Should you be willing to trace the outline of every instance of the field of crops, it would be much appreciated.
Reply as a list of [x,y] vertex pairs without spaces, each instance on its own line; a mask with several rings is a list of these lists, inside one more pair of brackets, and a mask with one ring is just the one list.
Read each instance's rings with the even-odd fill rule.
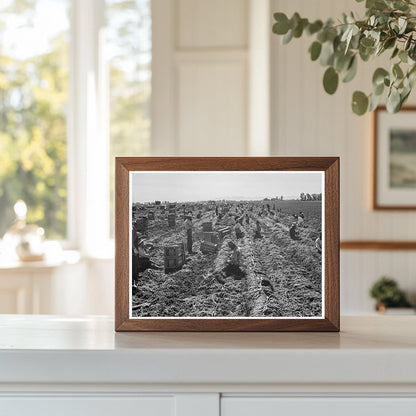
[[[219,207],[220,214],[216,216],[215,207],[208,203],[188,204],[184,210],[176,209],[176,227],[168,227],[167,214],[155,209],[155,219],[148,222],[147,234],[142,234],[146,242],[146,249],[153,261],[160,265],[164,265],[164,246],[183,241],[186,235],[183,228],[184,212],[191,212],[193,220],[193,254],[187,255],[184,266],[176,272],[166,274],[164,270],[148,269],[133,277],[132,296],[132,314],[136,317],[164,316],[191,317],[305,317],[320,316],[322,312],[322,271],[321,255],[315,247],[315,241],[321,229],[321,201],[272,201],[228,202]],[[218,252],[204,255],[200,249],[202,238],[202,223],[212,221],[214,230],[229,226],[232,231],[220,241]],[[241,249],[243,276],[226,276],[224,269],[231,253],[228,243],[232,239]],[[304,212],[305,220],[298,228],[300,240],[291,240],[288,229],[300,211]],[[242,226],[244,237],[237,240],[233,228],[237,216],[247,216]],[[261,227],[261,238],[254,238],[257,219]]]

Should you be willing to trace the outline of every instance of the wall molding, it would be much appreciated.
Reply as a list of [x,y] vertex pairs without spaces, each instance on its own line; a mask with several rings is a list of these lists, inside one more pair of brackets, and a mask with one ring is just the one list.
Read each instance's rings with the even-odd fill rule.
[[391,251],[416,250],[416,241],[388,241],[370,240],[356,241],[350,240],[348,241],[341,241],[340,246],[340,250],[387,250]]

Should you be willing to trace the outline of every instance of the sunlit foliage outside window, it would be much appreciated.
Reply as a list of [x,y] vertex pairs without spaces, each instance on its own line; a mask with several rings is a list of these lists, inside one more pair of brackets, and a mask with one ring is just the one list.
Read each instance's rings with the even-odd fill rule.
[[151,0],[106,0],[107,6],[107,53],[110,75],[110,230],[113,237],[114,211],[114,156],[145,156],[149,154],[150,138],[150,113],[151,79]]
[[[0,239],[14,219],[13,206],[17,199],[23,199],[28,205],[27,221],[45,228],[47,238],[65,239],[67,235],[67,113],[69,106],[69,64],[71,0],[0,0]],[[114,210],[114,156],[141,156],[149,154],[150,132],[151,61],[151,0],[103,0],[103,5],[106,9],[106,50],[109,85],[109,125],[110,225],[110,235],[113,236]]]
[[1,0],[0,5],[0,238],[14,219],[13,206],[17,199],[23,199],[28,205],[28,222],[35,223],[45,228],[48,238],[66,238],[67,199],[66,180],[67,171],[66,160],[66,115],[68,91],[69,0]]

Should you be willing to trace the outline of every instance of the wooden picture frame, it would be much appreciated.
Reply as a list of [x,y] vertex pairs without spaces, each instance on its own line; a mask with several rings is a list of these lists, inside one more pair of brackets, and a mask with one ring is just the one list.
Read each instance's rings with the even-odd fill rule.
[[[412,160],[407,160],[413,156],[416,162],[416,118],[416,106],[409,106],[402,108],[400,112],[395,114],[388,113],[385,106],[380,106],[373,113],[373,191],[372,205],[374,210],[416,210],[416,169],[409,170],[409,165],[413,166]],[[401,140],[403,149],[393,149],[393,139],[396,143]],[[405,148],[406,144],[412,148],[412,155]]]
[[[339,331],[339,198],[339,157],[248,157],[238,158],[222,157],[216,158],[194,157],[190,158],[154,157],[118,157],[116,161],[115,210],[115,331]],[[216,174],[222,188],[237,175],[241,174],[241,183],[248,189],[246,179],[263,178],[272,181],[274,191],[275,178],[283,181],[286,177],[293,178],[293,182],[306,179],[303,183],[316,182],[319,176],[322,195],[312,194],[317,201],[321,198],[319,216],[323,232],[320,258],[315,251],[315,233],[309,231],[308,218],[300,232],[302,238],[300,242],[289,240],[288,244],[275,247],[292,247],[296,256],[297,244],[303,244],[309,256],[319,258],[322,265],[321,298],[320,313],[315,316],[232,316],[185,316],[169,315],[145,316],[146,307],[141,306],[142,315],[133,317],[133,281],[132,276],[133,250],[144,241],[132,243],[132,237],[136,238],[138,234],[132,224],[137,211],[147,208],[134,201],[151,194],[156,187],[149,182],[156,172],[163,178],[173,178],[174,174],[186,179],[188,186],[194,175],[204,174],[200,177],[211,182],[212,175]],[[278,207],[284,204],[276,198],[257,200],[253,193],[251,200],[223,198],[214,201],[212,206],[203,207],[209,215],[221,217],[222,211],[213,213],[213,206],[224,207],[224,219],[231,215],[228,211],[243,212],[252,212],[253,220],[264,214],[263,224],[268,224],[276,217],[275,223],[280,223],[277,214],[281,213],[281,224],[276,226],[277,231],[282,230],[282,240],[289,239],[286,224],[291,213]],[[267,276],[259,281],[257,290],[276,290],[266,286]],[[241,244],[252,244],[250,227]],[[239,282],[228,276],[227,287],[232,287]],[[188,202],[183,202],[184,209],[197,210],[199,206],[184,208]],[[317,225],[316,218],[311,215],[311,224]],[[287,206],[300,206],[285,200]],[[151,271],[161,276],[161,270]],[[286,295],[290,305],[292,295]],[[313,198],[304,194],[305,201]],[[267,185],[259,183],[257,189]],[[175,279],[176,273],[168,277]]]

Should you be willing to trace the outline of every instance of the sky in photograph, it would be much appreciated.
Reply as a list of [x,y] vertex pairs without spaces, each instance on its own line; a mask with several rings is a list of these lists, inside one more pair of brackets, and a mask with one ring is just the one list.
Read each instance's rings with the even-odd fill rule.
[[158,200],[176,202],[199,201],[228,199],[233,200],[257,200],[265,198],[272,198],[283,195],[285,200],[299,198],[300,193],[322,193],[322,186],[323,172],[131,172],[131,190],[132,202],[152,202]]

